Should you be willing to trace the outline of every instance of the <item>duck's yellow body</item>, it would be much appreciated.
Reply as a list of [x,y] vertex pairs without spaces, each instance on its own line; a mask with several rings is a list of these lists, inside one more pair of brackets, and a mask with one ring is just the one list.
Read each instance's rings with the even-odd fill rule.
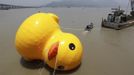
[[82,46],[78,38],[72,34],[62,32],[58,23],[59,21],[58,17],[54,14],[50,13],[37,13],[27,18],[22,24],[19,28],[16,34],[16,40],[15,38],[16,47],[18,51],[24,59],[28,60],[28,61],[37,59],[42,60],[43,60],[52,68],[54,68],[56,60],[57,60],[57,69],[68,70],[70,70],[76,67],[80,64],[82,55]]

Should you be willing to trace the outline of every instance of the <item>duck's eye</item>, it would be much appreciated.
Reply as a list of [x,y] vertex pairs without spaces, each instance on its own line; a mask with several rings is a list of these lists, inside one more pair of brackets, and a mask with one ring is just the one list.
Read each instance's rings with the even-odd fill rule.
[[75,45],[72,43],[69,44],[69,49],[71,50],[75,50]]

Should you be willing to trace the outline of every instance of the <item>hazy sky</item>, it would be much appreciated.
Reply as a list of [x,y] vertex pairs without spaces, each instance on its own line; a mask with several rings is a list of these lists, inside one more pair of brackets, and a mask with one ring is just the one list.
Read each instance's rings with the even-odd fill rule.
[[[53,1],[62,1],[60,0],[0,0],[0,3],[6,3],[10,4],[23,5],[30,5],[28,6],[36,5],[37,6],[44,5]],[[129,0],[113,0],[115,1],[122,5],[124,4],[127,5]],[[106,1],[104,0],[93,0],[98,2],[101,1]],[[75,0],[76,1],[78,0]],[[89,1],[90,0],[88,0],[88,1]],[[73,0],[72,0],[72,1],[73,1]]]
[[28,6],[37,5],[35,6],[43,5],[49,3],[53,1],[59,1],[57,0],[0,0],[0,3],[15,4],[16,5],[30,5]]

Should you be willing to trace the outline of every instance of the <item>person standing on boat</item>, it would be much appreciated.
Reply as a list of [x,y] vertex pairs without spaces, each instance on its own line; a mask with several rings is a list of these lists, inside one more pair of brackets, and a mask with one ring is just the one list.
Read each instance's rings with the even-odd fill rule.
[[121,21],[121,16],[116,16],[115,19],[115,23],[120,23]]
[[108,14],[107,21],[110,22],[112,21],[112,14]]
[[108,14],[107,21],[110,22],[114,22],[115,20],[114,14]]
[[127,18],[125,14],[122,14],[121,17],[121,23],[122,23],[127,21]]
[[115,15],[113,13],[111,16],[111,22],[114,22],[115,20]]

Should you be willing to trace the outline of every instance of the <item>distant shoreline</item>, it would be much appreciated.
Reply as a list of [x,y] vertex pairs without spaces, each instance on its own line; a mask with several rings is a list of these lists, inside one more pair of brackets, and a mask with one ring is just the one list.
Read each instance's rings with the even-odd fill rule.
[[22,6],[20,5],[21,6],[17,5],[3,4],[0,4],[0,10],[5,10],[14,9],[27,8],[40,8],[36,6]]
[[[101,6],[103,7],[93,6],[26,6],[18,5],[4,4],[0,4],[0,10],[7,10],[12,9],[16,9],[29,8],[116,8],[118,6],[110,7],[105,7]],[[120,8],[126,9],[127,8],[123,6],[123,7]]]

